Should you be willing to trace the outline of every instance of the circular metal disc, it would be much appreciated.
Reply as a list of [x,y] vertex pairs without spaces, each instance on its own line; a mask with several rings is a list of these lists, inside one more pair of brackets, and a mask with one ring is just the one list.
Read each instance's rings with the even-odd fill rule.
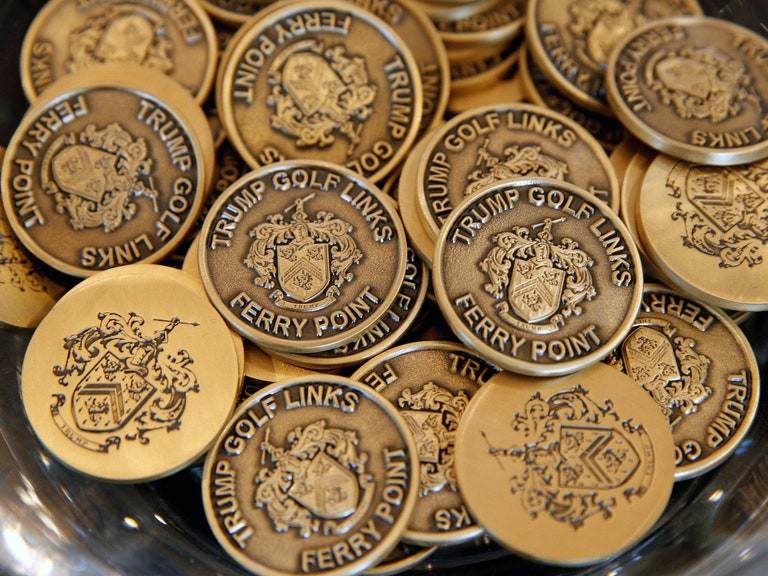
[[628,377],[600,363],[576,374],[545,380],[505,373],[491,379],[474,396],[462,419],[456,441],[456,458],[459,486],[471,513],[496,541],[518,554],[534,561],[565,566],[583,566],[606,560],[633,546],[647,533],[665,509],[674,481],[673,443],[669,425],[649,396]]

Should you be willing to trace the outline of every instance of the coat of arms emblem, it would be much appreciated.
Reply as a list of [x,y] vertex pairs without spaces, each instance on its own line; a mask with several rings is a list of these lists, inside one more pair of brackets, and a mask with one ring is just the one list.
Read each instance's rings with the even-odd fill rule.
[[642,425],[632,425],[629,420],[621,422],[608,400],[603,407],[593,401],[585,388],[578,386],[544,399],[538,391],[527,401],[524,414],[516,413],[511,422],[512,441],[505,447],[493,446],[488,438],[490,455],[496,458],[504,471],[510,474],[511,493],[521,493],[521,505],[534,518],[546,513],[554,520],[566,523],[578,530],[590,516],[598,515],[609,518],[617,504],[616,499],[603,497],[601,492],[620,490],[629,501],[630,496],[643,496],[648,488],[649,468],[653,466],[653,449]]
[[269,289],[279,286],[270,294],[276,305],[282,308],[305,311],[319,310],[331,304],[340,293],[339,288],[354,277],[350,269],[362,259],[362,255],[350,233],[354,230],[351,225],[335,217],[332,212],[321,211],[311,221],[304,209],[304,204],[314,197],[313,193],[304,198],[296,199],[284,212],[293,211],[290,221],[286,222],[282,213],[269,215],[266,222],[257,225],[248,234],[254,239],[244,260],[245,265],[256,272],[254,284]]
[[593,261],[585,252],[578,248],[578,243],[569,238],[563,238],[559,244],[555,244],[552,228],[555,223],[563,222],[563,218],[554,220],[547,218],[543,222],[533,225],[532,229],[540,229],[535,238],[531,238],[529,228],[515,226],[511,232],[504,232],[494,235],[492,240],[495,245],[481,262],[480,267],[490,281],[484,287],[485,291],[495,298],[504,301],[497,304],[497,309],[504,320],[514,326],[531,333],[544,334],[555,332],[573,315],[577,316],[583,313],[579,303],[585,300],[591,301],[597,293],[594,287],[590,271]]
[[129,4],[119,4],[108,8],[102,12],[89,18],[84,26],[72,32],[69,39],[70,54],[65,63],[66,72],[74,72],[99,63],[128,63],[142,65],[167,74],[173,70],[173,63],[170,56],[173,47],[161,18],[150,10]]
[[345,135],[350,144],[346,154],[350,155],[360,140],[359,134],[363,123],[372,113],[372,105],[377,93],[377,87],[369,82],[365,59],[360,56],[349,56],[341,45],[325,49],[319,41],[310,40],[296,43],[279,54],[269,69],[268,78],[273,90],[266,103],[275,110],[270,120],[274,128],[296,138],[296,145],[300,147],[318,146],[325,147],[335,143],[335,130]]
[[[64,366],[55,366],[52,371],[59,379],[59,384],[72,389],[68,399],[66,394],[55,394],[57,402],[50,407],[54,421],[61,431],[76,444],[95,451],[106,452],[111,444],[119,448],[122,439],[136,440],[142,444],[149,444],[148,432],[160,429],[173,430],[181,427],[181,418],[185,410],[187,393],[199,391],[198,379],[189,366],[194,361],[185,349],[169,354],[162,345],[168,342],[171,332],[179,325],[197,326],[197,324],[183,322],[178,318],[160,320],[164,325],[149,336],[143,333],[144,319],[139,315],[131,312],[127,317],[113,312],[98,314],[99,323],[65,338],[66,361]],[[69,402],[69,414],[61,409]],[[105,438],[102,443],[97,438]]]
[[680,336],[670,323],[649,318],[642,318],[622,343],[619,357],[618,351],[613,352],[605,361],[627,374],[649,392],[673,426],[681,422],[684,416],[695,413],[700,405],[712,395],[712,389],[705,384],[711,359],[695,351],[696,342],[690,338]]
[[135,139],[115,121],[101,130],[89,124],[78,137],[71,133],[58,137],[47,151],[42,164],[42,183],[46,193],[54,196],[58,213],[69,213],[71,226],[76,230],[102,227],[105,232],[111,232],[136,215],[138,208],[133,199],[144,196],[152,202],[153,210],[157,212],[157,195],[150,174],[152,160],[147,158],[148,148],[143,138]]
[[455,436],[459,421],[469,401],[467,394],[462,390],[456,394],[432,382],[428,382],[415,394],[409,389],[403,390],[398,401],[399,411],[406,421],[416,442],[420,463],[420,496],[425,496],[432,492],[437,492],[447,487],[456,492],[458,488],[454,464],[454,454]]
[[666,184],[671,196],[688,200],[686,207],[682,201],[677,203],[675,212],[671,216],[673,220],[682,220],[685,226],[685,233],[682,237],[685,246],[719,258],[719,266],[725,268],[735,267],[745,263],[750,267],[760,264],[764,258],[761,253],[768,239],[768,170],[756,164],[731,167],[718,167],[678,162],[671,171]]
[[24,249],[16,238],[4,217],[0,207],[0,284],[8,283],[20,291],[41,292],[46,290],[38,265],[31,259],[27,257]]
[[269,427],[261,447],[261,465],[254,478],[256,486],[254,504],[258,508],[265,509],[277,532],[285,532],[295,527],[301,537],[306,538],[319,530],[325,535],[338,535],[348,533],[367,512],[372,502],[374,485],[373,477],[366,472],[367,454],[358,452],[358,439],[355,432],[326,426],[325,420],[319,420],[304,427],[297,427],[285,438],[290,447],[284,448],[271,444]]
[[651,89],[657,92],[664,104],[672,106],[679,117],[685,119],[705,119],[714,123],[722,122],[739,114],[744,101],[750,101],[760,110],[761,106],[752,84],[752,80],[744,63],[727,55],[715,47],[709,46],[703,48],[685,47],[673,51],[661,50],[651,55],[645,67],[646,81]]
[[478,152],[475,164],[475,169],[466,177],[469,181],[463,194],[467,196],[496,182],[514,177],[530,175],[564,180],[569,171],[566,163],[543,153],[539,145],[522,145],[515,144],[504,148],[502,159],[487,151],[491,139],[486,139]]

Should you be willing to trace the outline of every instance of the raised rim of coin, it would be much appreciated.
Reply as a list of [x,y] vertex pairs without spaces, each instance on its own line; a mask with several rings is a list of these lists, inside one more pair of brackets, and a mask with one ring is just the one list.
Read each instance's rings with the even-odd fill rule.
[[[63,27],[72,25],[67,18],[56,12],[65,9],[86,10],[95,6],[108,5],[106,10],[113,9],[117,13],[97,15],[84,22],[76,42],[73,38],[60,40],[63,46],[75,50],[80,62],[72,62],[73,71],[96,65],[115,63],[136,63],[148,60],[147,55],[153,56],[153,68],[142,66],[142,70],[153,69],[159,71],[173,66],[171,54],[178,56],[180,52],[171,45],[168,28],[155,21],[147,10],[156,10],[172,20],[177,20],[180,36],[192,42],[204,42],[206,49],[207,62],[202,62],[195,58],[186,58],[187,62],[194,66],[203,67],[204,71],[198,84],[194,86],[183,84],[183,77],[176,80],[172,71],[165,74],[180,86],[184,86],[199,104],[204,103],[213,86],[216,73],[216,32],[208,14],[197,1],[180,0],[170,9],[151,0],[135,0],[129,3],[112,0],[96,2],[80,2],[76,0],[51,0],[43,5],[32,22],[22,44],[20,62],[22,87],[28,100],[32,103],[54,78],[49,70],[45,72],[44,67],[52,65],[51,61],[55,56],[57,47],[40,41],[37,37],[39,30],[49,23],[55,28],[55,37],[72,31]],[[102,48],[105,53],[112,51],[119,53],[115,60],[103,62],[99,59],[109,57],[96,55],[100,45],[107,40],[109,45]],[[35,78],[46,80],[46,87],[39,91],[36,85]],[[109,33],[110,27],[118,25],[122,17],[124,29]],[[121,15],[120,10],[142,12],[141,16]],[[149,33],[154,38],[153,44],[149,42]],[[140,46],[148,42],[148,47]],[[130,4],[137,5],[127,9]],[[96,61],[89,63],[88,58]]]
[[639,253],[626,226],[610,208],[585,191],[569,183],[545,178],[518,178],[496,183],[467,197],[450,215],[438,238],[432,272],[432,287],[445,320],[460,340],[501,368],[533,376],[550,376],[570,373],[597,362],[615,348],[629,331],[641,304],[643,279]]
[[237,354],[226,324],[197,287],[182,272],[155,266],[152,274],[126,267],[119,274],[109,271],[104,278],[91,277],[85,286],[71,290],[51,309],[32,336],[24,358],[21,376],[21,394],[25,412],[36,435],[51,453],[66,466],[93,478],[121,483],[143,482],[165,477],[197,461],[207,451],[232,412],[240,389]]
[[[284,380],[265,387],[251,396],[235,412],[215,442],[204,463],[202,487],[205,514],[213,534],[227,553],[245,568],[266,576],[313,573],[342,576],[360,572],[382,560],[397,544],[409,520],[418,496],[418,483],[412,480],[419,469],[415,442],[405,421],[389,401],[373,390],[345,377],[318,374]],[[309,473],[332,482],[333,489],[346,488],[334,503],[299,495],[302,489],[311,491]],[[286,516],[282,503],[285,491],[294,494],[292,512]],[[245,487],[244,505],[238,503],[239,487]]]
[[[216,200],[203,224],[199,249],[199,263],[205,288],[214,305],[233,328],[252,342],[278,351],[308,353],[326,351],[351,341],[375,324],[396,300],[406,269],[407,243],[403,226],[390,198],[384,196],[376,186],[362,176],[340,165],[318,160],[293,160],[271,164],[248,173],[235,182]],[[375,253],[364,253],[371,247]]]
[[503,372],[482,386],[469,403],[457,435],[456,457],[459,486],[470,510],[492,538],[514,552],[533,561],[562,566],[584,566],[610,559],[635,544],[649,531],[665,509],[674,485],[674,449],[670,428],[655,402],[625,374],[599,363],[586,370],[568,376],[544,380]]
[[623,124],[640,140],[658,150],[689,161],[718,165],[731,165],[750,162],[768,157],[768,127],[764,121],[764,110],[768,101],[768,76],[762,54],[768,53],[768,41],[757,33],[732,22],[704,16],[670,18],[651,22],[633,31],[612,53],[606,72],[607,99]]

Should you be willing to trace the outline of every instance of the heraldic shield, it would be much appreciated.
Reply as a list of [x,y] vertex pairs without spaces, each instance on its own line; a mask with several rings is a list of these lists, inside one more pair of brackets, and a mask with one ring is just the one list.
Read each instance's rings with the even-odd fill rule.
[[441,421],[441,415],[435,412],[415,410],[400,410],[400,414],[404,417],[413,436],[416,443],[419,458],[420,462],[427,463],[439,463],[441,442],[438,433],[442,430],[447,433]]
[[737,226],[744,227],[745,216],[750,214],[754,217],[764,216],[766,199],[765,194],[756,184],[743,177],[735,170],[724,168],[697,165],[690,168],[687,177],[686,194],[692,204],[723,232],[727,232]]
[[120,429],[135,416],[146,402],[156,392],[156,387],[136,372],[116,374],[125,370],[125,360],[117,358],[113,353],[107,350],[100,359],[93,363],[93,367],[76,386],[72,396],[72,415],[80,430],[91,432],[108,432]]
[[660,381],[665,385],[670,382],[680,380],[681,376],[674,350],[668,338],[663,334],[651,328],[641,326],[634,330],[625,340],[622,346],[622,354],[627,373],[638,383],[645,385],[651,382]]
[[565,271],[553,267],[549,260],[541,261],[516,259],[514,262],[508,294],[508,301],[514,311],[528,323],[534,323],[545,319],[558,311],[565,277]]
[[612,428],[561,425],[560,430],[560,454],[564,460],[559,469],[559,482],[561,487],[588,489],[613,489],[621,486],[630,479],[639,466],[640,462],[639,456],[632,444],[628,442],[620,430]]
[[329,244],[309,242],[311,243],[299,244],[295,241],[287,245],[276,247],[277,278],[281,287],[289,297],[302,302],[308,302],[324,292],[331,282]]
[[346,90],[345,84],[322,56],[317,54],[304,52],[290,55],[286,60],[283,70],[283,86],[303,112],[307,116],[320,112],[329,112],[322,107],[328,103],[335,104],[338,95]]
[[294,478],[293,482],[287,494],[318,517],[324,519],[338,519],[345,518],[353,514],[358,504],[359,490],[357,479],[351,472],[343,467],[334,459],[323,452],[319,452],[312,459],[304,460],[302,470]]
[[114,172],[117,159],[116,155],[85,145],[77,144],[66,147],[53,158],[51,165],[53,177],[62,190],[97,203],[101,202],[107,188],[106,167],[110,172]]

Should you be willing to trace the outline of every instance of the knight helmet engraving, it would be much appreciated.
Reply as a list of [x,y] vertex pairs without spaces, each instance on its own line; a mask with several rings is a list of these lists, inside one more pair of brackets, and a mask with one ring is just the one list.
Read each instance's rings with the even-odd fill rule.
[[138,206],[134,199],[144,196],[150,200],[154,212],[158,212],[157,195],[151,176],[152,160],[148,157],[148,148],[143,138],[134,139],[119,123],[113,122],[100,130],[91,124],[77,137],[71,133],[60,136],[53,142],[43,158],[41,179],[45,192],[55,198],[57,212],[69,214],[71,228],[78,230],[102,227],[105,232],[112,232],[138,214]]
[[[537,391],[527,402],[523,413],[516,413],[512,419],[509,435],[500,447],[483,433],[488,446],[488,455],[496,459],[504,472],[508,474],[511,494],[520,494],[520,505],[533,519],[545,514],[578,530],[593,516],[610,518],[616,506],[631,505],[630,496],[642,497],[647,491],[650,474],[653,468],[653,448],[642,425],[633,425],[628,421],[621,421],[608,399],[602,406],[591,399],[588,390],[579,385],[545,399]],[[604,492],[619,490],[628,498],[619,501]]]
[[[150,442],[149,432],[160,429],[173,430],[180,428],[188,392],[199,392],[199,383],[190,366],[194,361],[185,349],[169,354],[164,347],[174,329],[181,325],[195,327],[196,323],[183,322],[178,318],[155,321],[165,324],[149,336],[143,332],[144,320],[139,314],[130,313],[126,316],[113,312],[103,312],[98,315],[99,325],[88,327],[64,339],[64,349],[68,352],[64,366],[54,366],[53,371],[60,385],[71,392],[56,394],[57,401],[51,408],[52,417],[62,432],[76,444],[93,450],[106,452],[109,445],[119,446],[121,440],[136,440],[143,445]],[[106,440],[91,440],[92,436],[82,437],[83,432]],[[69,414],[59,409],[68,403],[70,410]]]
[[569,238],[563,238],[559,244],[555,243],[552,231],[553,225],[562,222],[562,218],[554,220],[548,218],[531,228],[540,229],[535,238],[531,238],[528,227],[515,226],[512,231],[496,234],[492,239],[494,246],[480,264],[481,270],[488,276],[489,282],[484,287],[485,291],[496,299],[504,301],[497,304],[497,309],[505,321],[525,331],[538,334],[557,332],[569,317],[581,315],[582,310],[579,304],[585,300],[590,301],[597,295],[590,271],[593,261],[585,252],[578,248],[578,243]]
[[254,479],[255,484],[254,507],[266,510],[277,532],[285,532],[295,527],[301,537],[306,538],[319,531],[325,535],[346,534],[367,513],[372,501],[375,484],[372,476],[366,472],[367,453],[358,453],[358,436],[352,431],[327,427],[325,420],[319,420],[306,426],[296,428],[288,434],[285,440],[290,447],[286,448],[270,444],[270,427],[261,446],[261,462]]
[[363,125],[373,112],[372,105],[377,94],[377,86],[370,84],[364,56],[349,56],[344,46],[339,45],[325,49],[320,41],[309,40],[299,42],[282,51],[274,60],[268,71],[268,80],[273,90],[267,100],[268,107],[275,109],[271,119],[273,128],[295,138],[295,144],[299,147],[328,147],[336,141],[335,132],[343,134],[349,141],[347,156],[351,155],[355,147],[360,141],[359,135]]
[[244,260],[245,265],[256,272],[254,284],[269,289],[276,288],[270,295],[278,307],[292,310],[315,311],[326,307],[336,300],[342,285],[355,277],[349,269],[359,263],[363,256],[351,235],[353,229],[350,224],[337,218],[330,212],[320,210],[312,221],[304,209],[304,204],[315,197],[313,192],[304,198],[298,198],[283,212],[293,212],[289,221],[285,221],[283,214],[267,215],[266,222],[256,225],[248,234],[254,239]]
[[670,218],[674,221],[681,220],[684,224],[683,245],[699,252],[716,258],[720,268],[732,268],[745,264],[750,268],[762,263],[765,244],[768,240],[768,169],[758,164],[729,167],[718,167],[678,162],[670,172],[666,185],[668,193],[675,198],[681,198]]
[[462,390],[455,394],[433,382],[428,382],[418,391],[414,393],[409,389],[404,389],[397,401],[400,413],[404,418],[416,441],[420,464],[420,497],[445,489],[458,491],[454,462],[455,436],[459,421],[469,402],[467,394]]

